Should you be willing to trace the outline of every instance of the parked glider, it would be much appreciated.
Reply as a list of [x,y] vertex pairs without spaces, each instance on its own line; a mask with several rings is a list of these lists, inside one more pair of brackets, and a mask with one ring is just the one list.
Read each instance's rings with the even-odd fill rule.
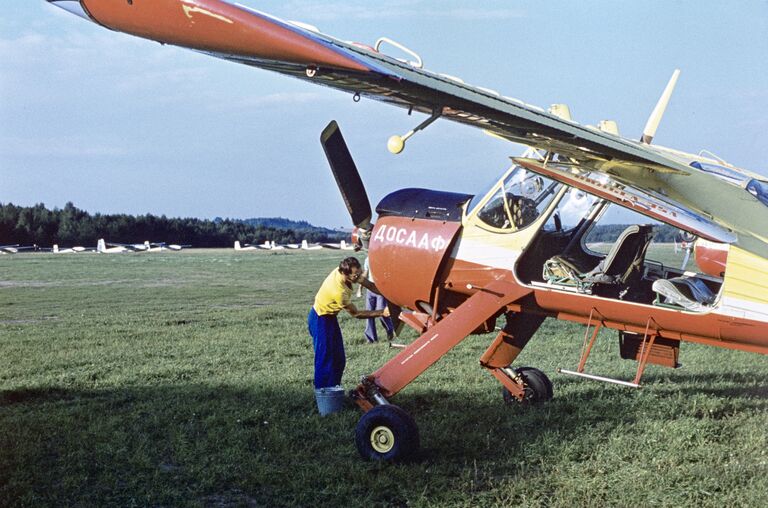
[[67,248],[60,248],[58,244],[54,244],[52,248],[52,253],[58,254],[69,253],[94,252],[97,250],[97,249],[80,246],[75,246]]
[[[421,332],[420,337],[372,374],[364,378],[353,394],[364,413],[356,429],[356,444],[363,458],[399,460],[419,449],[419,433],[412,416],[388,401],[469,334],[493,332],[497,318],[506,319],[479,363],[503,384],[508,401],[546,401],[552,397],[552,383],[539,369],[510,366],[546,317],[586,324],[585,346],[574,374],[604,379],[584,373],[589,353],[601,327],[619,331],[622,357],[639,361],[633,381],[609,380],[637,387],[647,363],[677,367],[680,343],[684,341],[764,354],[768,353],[768,180],[721,161],[651,145],[677,76],[676,72],[638,141],[621,137],[614,123],[604,122],[597,129],[575,123],[564,105],[544,110],[454,78],[425,70],[415,52],[408,60],[395,59],[379,51],[390,41],[382,37],[373,47],[341,41],[304,24],[284,21],[247,7],[218,0],[115,1],[111,0],[48,0],[106,27],[162,43],[190,48],[219,58],[271,70],[429,115],[425,121],[404,136],[393,136],[388,144],[393,153],[401,152],[407,139],[439,118],[476,127],[503,139],[532,147],[528,156],[521,157],[485,191],[474,195],[409,188],[391,193],[378,204],[375,226],[363,184],[336,123],[331,123],[320,138],[354,223],[368,243],[371,271],[387,300],[405,309],[401,319]],[[646,222],[669,224],[697,237],[695,255],[701,273],[684,272],[646,257],[654,228]],[[610,205],[637,212],[637,220],[618,237],[606,253],[589,249],[586,238]]]
[[241,245],[240,241],[235,240],[234,245],[234,250],[238,251],[259,250],[271,250],[272,247],[269,241],[266,241],[262,244],[243,244]]
[[28,250],[36,250],[37,246],[34,245],[30,246],[21,246],[18,244],[11,245],[0,245],[0,254],[15,254],[21,251]]

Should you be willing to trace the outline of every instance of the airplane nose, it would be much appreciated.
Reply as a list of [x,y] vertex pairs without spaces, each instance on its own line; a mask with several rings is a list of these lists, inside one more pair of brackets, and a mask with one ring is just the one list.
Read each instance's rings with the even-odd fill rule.
[[71,13],[90,21],[90,19],[86,12],[82,6],[79,0],[46,0],[51,4],[61,8]]

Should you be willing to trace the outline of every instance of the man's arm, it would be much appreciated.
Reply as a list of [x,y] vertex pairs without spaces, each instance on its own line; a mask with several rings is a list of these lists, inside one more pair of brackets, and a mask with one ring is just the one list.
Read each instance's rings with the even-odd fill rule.
[[354,304],[350,303],[343,308],[353,317],[359,319],[364,319],[382,317],[390,317],[390,313],[388,308],[386,307],[382,310],[358,310]]
[[357,281],[360,285],[360,286],[364,287],[375,293],[380,295],[381,294],[374,283],[367,279],[367,278],[362,277]]

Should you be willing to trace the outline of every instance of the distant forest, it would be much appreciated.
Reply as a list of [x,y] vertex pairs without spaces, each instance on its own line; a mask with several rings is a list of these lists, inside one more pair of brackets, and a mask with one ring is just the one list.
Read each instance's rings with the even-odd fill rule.
[[[585,241],[592,243],[610,243],[615,241],[618,237],[629,225],[627,224],[598,224],[590,230]],[[656,224],[653,230],[653,242],[658,243],[672,243],[675,241],[680,241],[678,234],[680,230],[672,226],[664,224]]]
[[91,214],[79,209],[70,202],[62,209],[48,210],[43,203],[30,207],[24,207],[0,203],[0,244],[38,245],[48,247],[58,243],[61,247],[80,246],[95,246],[99,238],[118,243],[140,243],[145,241],[187,244],[197,247],[231,247],[236,239],[243,243],[262,243],[267,240],[279,243],[300,243],[304,238],[309,242],[337,242],[348,237],[348,233],[313,226],[305,221],[296,222],[281,218],[236,220],[217,218],[213,220],[204,220],[193,218],[170,218],[148,214],[136,216],[121,214]]
[[[118,243],[140,243],[145,241],[188,244],[198,247],[230,247],[236,239],[243,243],[262,243],[267,240],[282,244],[299,243],[304,239],[310,242],[337,242],[348,237],[348,233],[313,226],[306,221],[293,221],[282,218],[257,218],[241,220],[216,218],[212,221],[193,218],[170,218],[148,214],[136,216],[121,214],[91,214],[77,208],[70,202],[62,209],[48,210],[44,204],[26,207],[0,203],[0,244],[38,245],[48,247],[55,244],[65,247],[76,246],[95,246],[99,238]],[[627,226],[626,224],[599,224],[590,231],[587,240],[591,242],[613,242]],[[657,225],[654,229],[654,242],[673,243],[679,230],[669,225]]]

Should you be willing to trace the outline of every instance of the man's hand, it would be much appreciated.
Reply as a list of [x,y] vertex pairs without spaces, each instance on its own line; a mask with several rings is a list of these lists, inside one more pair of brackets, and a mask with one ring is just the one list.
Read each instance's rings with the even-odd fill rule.
[[390,317],[391,314],[390,313],[389,307],[388,306],[384,308],[382,313],[382,317]]

